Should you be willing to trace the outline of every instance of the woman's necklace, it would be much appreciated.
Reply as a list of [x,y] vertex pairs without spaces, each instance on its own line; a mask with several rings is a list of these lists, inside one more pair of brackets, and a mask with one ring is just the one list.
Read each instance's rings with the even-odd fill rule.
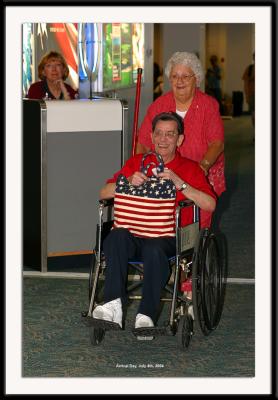
[[185,102],[181,102],[177,100],[176,101],[176,106],[177,110],[181,111],[182,112],[187,111],[191,104],[193,99],[191,98]]
[[61,95],[61,89],[55,85],[56,86],[49,85],[49,84],[48,82],[48,87],[52,94],[56,99],[59,99]]
[[189,108],[193,100],[194,96],[195,93],[192,93],[192,91],[190,96],[186,98],[185,97],[178,99],[180,98],[177,98],[175,99],[176,103],[176,109],[182,112],[187,111]]

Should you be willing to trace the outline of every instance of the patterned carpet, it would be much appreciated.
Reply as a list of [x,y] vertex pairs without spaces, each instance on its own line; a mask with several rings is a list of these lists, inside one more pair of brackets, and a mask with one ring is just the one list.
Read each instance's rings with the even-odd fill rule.
[[[254,287],[249,285],[228,285],[225,305],[221,321],[217,329],[208,336],[204,336],[197,327],[188,349],[184,352],[179,348],[176,336],[160,336],[151,341],[138,341],[131,332],[138,304],[135,302],[128,308],[125,331],[108,331],[100,346],[91,346],[89,338],[89,329],[81,323],[80,312],[87,311],[87,282],[82,280],[43,278],[24,278],[24,289],[23,376],[28,377],[157,377],[254,377]],[[162,324],[168,317],[168,305],[164,305],[158,324]]]

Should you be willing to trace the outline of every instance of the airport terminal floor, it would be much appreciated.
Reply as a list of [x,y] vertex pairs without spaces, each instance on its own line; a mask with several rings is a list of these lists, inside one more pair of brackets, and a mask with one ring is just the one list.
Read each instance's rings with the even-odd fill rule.
[[[175,336],[160,336],[151,341],[138,341],[131,332],[138,304],[133,302],[127,312],[126,327],[125,331],[108,331],[101,345],[92,347],[90,343],[87,327],[82,324],[80,314],[88,309],[88,279],[25,276],[23,286],[23,361],[22,377],[29,377],[246,377],[254,377],[255,372],[255,220],[254,180],[255,176],[253,130],[250,115],[243,115],[229,120],[224,120],[226,139],[225,145],[227,189],[219,204],[220,230],[225,234],[228,245],[228,279],[223,314],[217,329],[208,336],[204,336],[197,327],[187,351],[180,350]],[[87,259],[83,257],[62,268],[75,272],[88,272]],[[59,260],[53,260],[48,270],[57,271],[59,267]],[[166,304],[160,315],[161,320],[166,319]]]

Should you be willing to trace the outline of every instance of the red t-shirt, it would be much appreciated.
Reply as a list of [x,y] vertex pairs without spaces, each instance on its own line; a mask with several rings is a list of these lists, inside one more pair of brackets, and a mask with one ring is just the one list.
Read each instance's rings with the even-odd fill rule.
[[[45,81],[39,81],[32,84],[29,89],[27,96],[30,99],[44,99],[46,95],[46,91],[48,93],[48,97],[52,99],[54,99],[54,97],[50,91]],[[75,97],[77,93],[71,86],[64,82],[71,99],[75,99]],[[63,97],[61,94],[61,99],[63,99]]]
[[[165,164],[165,168],[171,169],[173,171],[182,179],[191,186],[216,198],[216,196],[210,186],[202,170],[197,163],[183,157],[177,152],[175,158],[169,163]],[[124,174],[127,178],[137,171],[140,171],[141,161],[144,154],[138,154],[128,159],[122,169],[114,174],[112,178],[108,179],[106,183],[114,183],[120,174]],[[181,218],[181,226],[185,226],[193,222],[193,211],[191,206],[182,211]],[[210,219],[203,219],[201,213],[201,227],[208,227],[210,224]],[[176,205],[180,201],[186,198],[180,191],[177,191],[176,200]],[[156,161],[155,157],[151,155],[150,161]]]
[[[195,96],[184,118],[184,128],[185,138],[178,150],[182,156],[194,161],[200,162],[207,150],[210,143],[217,140],[224,141],[224,129],[220,114],[218,102],[212,97],[196,89]],[[174,92],[170,91],[156,99],[149,107],[146,115],[139,129],[138,138],[139,143],[153,150],[151,138],[152,128],[152,121],[155,116],[161,112],[176,111],[176,105],[173,93]],[[218,158],[213,166],[209,169],[208,179],[217,195],[219,195],[226,189],[225,185],[224,168],[224,156],[223,152]]]

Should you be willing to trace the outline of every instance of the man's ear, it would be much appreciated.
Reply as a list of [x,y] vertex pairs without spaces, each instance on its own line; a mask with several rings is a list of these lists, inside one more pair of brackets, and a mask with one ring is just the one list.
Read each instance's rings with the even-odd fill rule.
[[177,147],[180,147],[184,140],[184,135],[182,134],[181,136],[181,133],[178,137],[177,143]]

